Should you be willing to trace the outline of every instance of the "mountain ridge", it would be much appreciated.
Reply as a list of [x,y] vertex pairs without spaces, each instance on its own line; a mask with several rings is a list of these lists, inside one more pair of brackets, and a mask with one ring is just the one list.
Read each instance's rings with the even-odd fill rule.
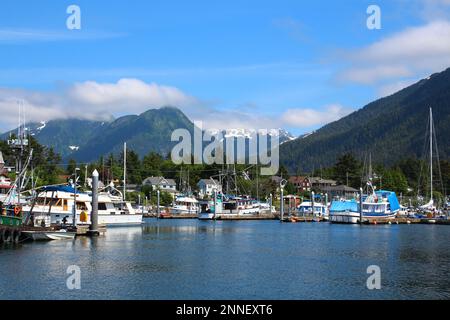
[[306,137],[283,144],[280,148],[280,154],[281,162],[291,170],[297,170],[309,171],[320,166],[331,166],[343,153],[352,153],[361,158],[364,153],[372,153],[373,162],[391,165],[405,157],[421,157],[426,130],[429,108],[432,107],[435,115],[435,127],[441,155],[447,159],[450,155],[450,139],[448,135],[450,128],[450,68],[442,72],[437,73],[391,95],[375,100],[362,108],[338,120],[328,124]]

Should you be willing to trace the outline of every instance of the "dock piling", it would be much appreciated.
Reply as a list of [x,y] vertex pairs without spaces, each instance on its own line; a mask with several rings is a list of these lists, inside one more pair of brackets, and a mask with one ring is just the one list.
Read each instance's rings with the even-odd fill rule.
[[92,203],[91,222],[90,229],[88,233],[92,236],[97,236],[99,235],[98,224],[98,188],[99,174],[97,170],[93,170],[95,171],[92,174]]
[[364,189],[360,188],[359,193],[359,222],[361,226],[363,222],[363,209],[362,211],[363,203],[362,199],[363,191],[363,190]]

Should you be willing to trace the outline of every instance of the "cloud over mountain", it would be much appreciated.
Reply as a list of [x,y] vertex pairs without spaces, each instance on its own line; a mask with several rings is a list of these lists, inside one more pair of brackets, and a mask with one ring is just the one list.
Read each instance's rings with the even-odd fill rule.
[[91,120],[108,120],[116,113],[139,113],[151,108],[157,108],[171,105],[183,108],[190,108],[200,104],[199,100],[183,92],[179,88],[151,83],[146,83],[137,79],[121,79],[115,83],[100,83],[93,81],[88,81],[74,84],[64,88],[60,88],[50,91],[44,91],[10,88],[0,88],[0,112],[2,113],[1,126],[6,127],[17,124],[18,114],[18,99],[24,102],[26,117],[28,121],[43,121],[72,118]]

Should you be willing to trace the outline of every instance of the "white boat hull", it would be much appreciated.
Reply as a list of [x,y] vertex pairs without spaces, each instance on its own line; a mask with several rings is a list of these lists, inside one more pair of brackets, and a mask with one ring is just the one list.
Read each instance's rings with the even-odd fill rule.
[[198,214],[198,213],[199,210],[190,209],[192,210],[187,209],[173,208],[169,208],[169,213],[174,215],[191,214]]
[[75,238],[76,233],[72,232],[47,231],[23,231],[22,234],[23,235],[27,238],[34,241],[43,241],[62,240],[71,240]]
[[132,215],[99,215],[99,224],[112,225],[137,225],[142,224],[142,218],[143,216],[139,214],[134,214]]
[[[339,223],[356,224],[360,223],[360,217],[359,213],[351,212],[341,212],[343,213],[330,214],[329,217],[329,221],[333,223]],[[396,213],[391,213],[393,214],[375,215],[367,215],[363,214],[363,222],[368,220],[369,219],[378,219],[376,218],[392,219],[396,217]]]
[[331,223],[339,223],[352,224],[356,224],[360,222],[360,218],[359,214],[351,212],[346,212],[348,213],[330,214],[328,218]]
[[217,218],[217,216],[215,217],[214,213],[201,213],[198,215],[198,219],[201,220],[215,220],[213,219]]
[[[113,225],[135,225],[142,224],[142,220],[143,216],[140,214],[98,214],[98,223],[103,224],[108,226]],[[72,214],[68,213],[51,213],[51,224],[58,225],[64,224],[62,221],[65,216],[66,218],[66,224],[69,225],[73,224]],[[77,224],[85,224],[80,219],[80,214],[77,214]],[[90,225],[90,216],[88,213],[87,218],[88,218],[86,224]],[[39,213],[35,213],[35,214],[39,220]]]

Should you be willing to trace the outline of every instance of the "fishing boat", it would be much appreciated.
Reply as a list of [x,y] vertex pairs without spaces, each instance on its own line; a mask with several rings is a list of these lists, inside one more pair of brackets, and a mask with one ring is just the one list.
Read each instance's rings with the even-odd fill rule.
[[[362,207],[361,209],[359,203],[356,199],[346,200],[348,199],[335,200],[331,202],[329,220],[333,223],[344,223],[355,224],[361,222],[361,213],[363,221],[377,219],[394,219],[400,210],[400,204],[394,191],[380,190],[376,191],[373,186],[373,192],[368,195],[362,195]],[[369,181],[369,186],[371,186]]]
[[297,208],[297,212],[299,216],[312,216],[321,217],[325,219],[326,221],[328,218],[328,210],[327,206],[321,203],[318,203],[314,202],[314,204],[310,201],[303,201]]
[[[49,227],[52,225],[73,225],[75,220],[76,224],[90,224],[90,214],[92,210],[92,192],[82,192],[69,185],[61,186],[47,186],[42,188],[30,205],[24,207],[24,211],[29,214],[34,225]],[[142,223],[142,214],[138,214],[132,206],[130,202],[123,201],[121,194],[116,190],[120,194],[115,194],[110,191],[105,191],[99,192],[98,199],[98,223],[108,225],[134,225]]]
[[199,203],[198,200],[192,197],[188,196],[180,196],[176,198],[172,207],[169,207],[169,213],[173,215],[185,215],[198,214],[200,211]]
[[344,199],[342,200],[335,200],[331,202],[330,210],[329,221],[333,223],[339,223],[354,224],[359,223],[360,215],[357,201],[353,199],[350,200]]
[[201,220],[214,220],[220,218],[221,215],[223,210],[223,206],[222,199],[223,201],[223,196],[224,195],[215,193],[213,199],[214,200],[207,201],[202,203],[200,212],[198,215],[198,219]]
[[256,200],[246,197],[228,196],[224,202],[223,200],[223,210],[222,215],[252,215],[260,213],[260,208]]
[[201,211],[197,217],[201,220],[206,220],[228,218],[242,218],[256,216],[265,213],[274,213],[274,208],[267,203],[262,203],[248,197],[226,196],[219,193],[216,198],[216,206],[213,199],[202,206]]

